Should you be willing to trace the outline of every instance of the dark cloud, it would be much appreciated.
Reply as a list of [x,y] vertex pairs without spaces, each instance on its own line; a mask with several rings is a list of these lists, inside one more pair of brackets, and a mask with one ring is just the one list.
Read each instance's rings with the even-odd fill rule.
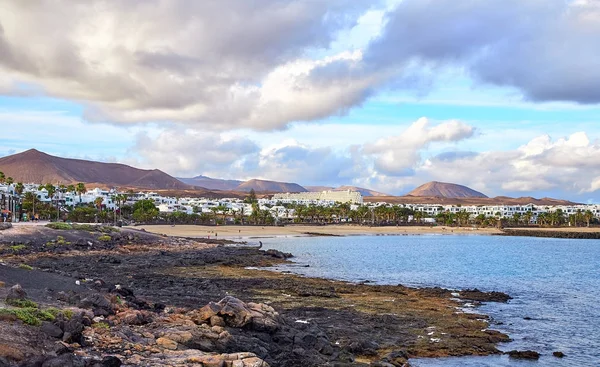
[[452,1],[438,0],[404,0],[387,17],[387,24],[380,38],[372,42],[365,54],[365,66],[372,69],[392,68],[400,74],[411,62],[428,67],[438,67],[450,65],[466,69],[479,82],[519,88],[528,99],[539,101],[563,100],[584,103],[600,103],[600,89],[596,88],[600,81],[600,7],[598,1],[496,0]]

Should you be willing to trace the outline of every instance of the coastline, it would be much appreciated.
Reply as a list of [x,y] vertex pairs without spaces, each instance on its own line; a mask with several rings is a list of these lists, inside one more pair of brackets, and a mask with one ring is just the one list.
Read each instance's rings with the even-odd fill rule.
[[[252,268],[276,265],[286,261],[283,254],[248,248],[231,248],[213,240],[208,244],[201,240],[159,236],[126,229],[111,233],[111,242],[96,241],[97,235],[82,231],[35,228],[29,233],[5,231],[5,235],[14,234],[11,240],[28,244],[14,254],[5,241],[2,259],[15,267],[13,271],[40,277],[41,288],[48,273],[56,277],[55,289],[60,289],[61,281],[75,288],[75,279],[95,279],[96,291],[108,292],[105,296],[114,301],[119,291],[127,293],[126,304],[113,304],[117,314],[106,316],[110,322],[108,328],[86,328],[85,332],[93,336],[96,344],[76,347],[78,353],[88,355],[109,350],[128,365],[159,360],[156,365],[175,365],[170,362],[189,355],[196,345],[203,345],[202,353],[212,352],[215,357],[234,352],[252,352],[275,366],[301,361],[307,366],[318,366],[329,360],[359,367],[393,361],[402,366],[409,358],[501,354],[495,344],[509,340],[506,335],[488,329],[488,316],[459,312],[463,302],[480,302],[495,301],[495,295],[476,291],[460,292],[463,300],[457,300],[456,295],[445,289],[359,284],[316,278],[305,277]],[[189,332],[199,329],[189,329],[206,305],[224,299],[231,295],[244,302],[268,305],[278,312],[276,329],[263,330],[261,325],[252,330],[232,326],[220,327],[228,338],[224,345]],[[48,247],[49,238],[64,237],[63,245]],[[82,248],[77,239],[94,242],[90,248]],[[166,313],[155,307],[162,304],[175,313]],[[131,325],[142,322],[140,326],[130,327],[127,315],[135,315]],[[21,275],[6,280],[8,286],[21,279]],[[131,340],[122,339],[133,332],[142,335]],[[19,263],[32,266],[33,270],[19,269]],[[40,298],[47,302],[51,298],[41,291]],[[202,328],[211,328],[211,322],[199,323]],[[0,344],[9,344],[10,340],[0,340]],[[163,345],[155,344],[161,337]],[[65,307],[60,301],[56,306]]]
[[502,232],[495,228],[482,228],[435,226],[389,226],[375,227],[348,225],[327,225],[323,226],[307,225],[291,225],[282,227],[272,226],[243,226],[237,225],[215,226],[189,225],[141,225],[128,228],[148,231],[146,232],[176,236],[201,238],[236,239],[241,239],[267,237],[274,237],[322,235],[344,236],[355,235],[418,235],[422,234],[457,235],[471,234],[486,235],[498,234]]

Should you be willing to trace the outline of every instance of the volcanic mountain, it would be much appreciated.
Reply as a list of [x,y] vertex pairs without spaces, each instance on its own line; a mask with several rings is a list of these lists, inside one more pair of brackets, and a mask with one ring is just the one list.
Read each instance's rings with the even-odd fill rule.
[[44,153],[37,150],[32,149],[21,153],[0,158],[0,171],[4,172],[5,176],[13,178],[15,182],[34,183],[74,184],[80,182],[102,184],[109,186],[134,187],[150,189],[176,189],[181,190],[193,188],[158,169],[144,170],[117,163],[106,163],[75,159],[61,158]]
[[218,179],[201,175],[191,178],[176,178],[179,180],[189,185],[198,186],[208,189],[213,190],[231,191],[235,191],[239,185],[243,184],[245,181],[235,180]]
[[248,191],[253,190],[257,192],[287,192],[292,193],[305,192],[309,191],[303,187],[295,183],[290,183],[253,179],[245,182],[239,185],[235,190],[238,191]]
[[458,198],[487,198],[487,196],[479,192],[464,186],[456,184],[433,181],[422,185],[416,188],[407,194],[407,196],[428,197]]
[[391,195],[360,187],[352,186],[343,185],[345,186],[340,186],[336,188],[328,186],[304,186],[307,190],[311,192],[332,191],[347,191],[345,190],[355,191],[359,192],[363,197],[378,196],[378,197],[383,196],[389,196]]

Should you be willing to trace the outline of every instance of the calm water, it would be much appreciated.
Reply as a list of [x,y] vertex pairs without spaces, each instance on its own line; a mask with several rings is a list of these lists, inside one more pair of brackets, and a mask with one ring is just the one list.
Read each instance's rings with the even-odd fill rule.
[[[493,318],[491,328],[507,333],[515,341],[498,346],[501,350],[528,349],[540,352],[542,356],[538,362],[512,360],[505,356],[412,360],[413,366],[600,366],[600,240],[575,240],[522,237],[416,235],[410,236],[294,237],[262,239],[266,247],[294,253],[296,262],[310,267],[289,266],[284,268],[299,274],[352,281],[372,281],[382,284],[400,284],[412,286],[439,286],[452,289],[474,288],[506,292],[514,298],[507,304],[488,303],[476,311],[487,314]],[[568,356],[560,360],[552,356],[552,351],[562,351]]]

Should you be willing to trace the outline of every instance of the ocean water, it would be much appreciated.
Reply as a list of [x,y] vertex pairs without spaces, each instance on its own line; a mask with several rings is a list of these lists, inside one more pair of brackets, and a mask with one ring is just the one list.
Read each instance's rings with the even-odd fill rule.
[[[293,237],[262,239],[265,247],[293,253],[295,264],[278,268],[303,275],[351,281],[370,281],[380,284],[399,284],[422,287],[438,286],[451,289],[477,288],[486,291],[499,291],[507,293],[515,298],[507,303],[486,303],[475,310],[493,317],[490,328],[507,333],[514,341],[498,345],[501,350],[535,350],[542,354],[538,361],[523,361],[511,359],[506,356],[474,357],[460,357],[412,360],[411,364],[418,367],[445,366],[600,366],[600,240],[580,240],[520,237],[508,237],[473,235],[411,235],[405,236]],[[562,351],[567,356],[561,360],[551,355],[555,351]]]

